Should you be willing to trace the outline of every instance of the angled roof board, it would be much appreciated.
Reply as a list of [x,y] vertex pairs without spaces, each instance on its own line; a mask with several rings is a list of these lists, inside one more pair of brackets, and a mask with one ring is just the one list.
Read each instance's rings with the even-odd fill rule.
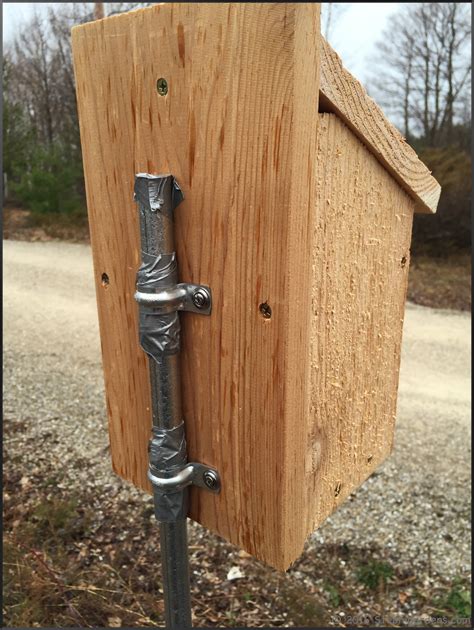
[[361,83],[344,68],[341,59],[323,37],[321,37],[321,69],[320,92],[320,111],[335,112],[377,158],[394,178],[415,201],[415,213],[435,213],[442,188],[427,167],[418,157],[415,151],[406,141],[398,130],[387,118],[380,107],[367,93]]

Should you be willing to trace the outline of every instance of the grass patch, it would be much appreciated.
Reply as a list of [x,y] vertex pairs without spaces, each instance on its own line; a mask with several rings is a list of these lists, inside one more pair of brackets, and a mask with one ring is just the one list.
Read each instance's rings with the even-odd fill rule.
[[78,502],[76,498],[70,499],[65,499],[54,497],[53,498],[38,505],[34,510],[32,516],[32,521],[35,525],[34,529],[35,539],[38,544],[49,545],[56,545],[62,542],[66,543],[81,539],[89,535],[89,527],[92,520],[92,515],[86,510],[82,508],[78,508]]
[[458,585],[451,590],[446,600],[446,607],[462,617],[471,617],[471,592],[465,588]]
[[327,593],[329,601],[332,606],[336,608],[340,606],[342,599],[338,589],[334,585],[329,582],[324,582],[323,587],[324,591]]
[[464,618],[471,617],[472,606],[471,605],[471,594],[470,585],[465,580],[458,578],[453,583],[449,591],[442,597],[438,597],[434,602],[437,608],[441,611],[448,611],[455,614],[457,617]]
[[[159,529],[152,518],[152,504],[112,495],[109,489],[63,486],[60,468],[38,468],[23,475],[31,456],[22,449],[16,454],[12,447],[18,443],[13,441],[8,449],[4,474],[4,616],[8,627],[138,627],[163,626],[164,618],[159,545]],[[425,582],[426,569],[401,568],[398,557],[377,546],[362,548],[347,543],[320,545],[317,554],[304,554],[286,575],[271,570],[201,528],[191,526],[190,550],[192,601],[195,627],[286,627],[290,625],[316,627],[340,626],[351,616],[375,617],[381,611],[392,611],[406,620],[407,610],[432,617],[465,618],[471,613],[468,580]],[[242,568],[245,578],[233,581],[225,580],[228,567],[236,565]],[[88,464],[78,458],[77,467],[82,468]]]
[[370,590],[378,590],[382,591],[386,589],[387,584],[394,575],[394,568],[388,563],[374,560],[360,565],[356,573],[357,581]]
[[[19,491],[22,480],[20,474],[7,472],[5,480],[4,551],[4,613],[9,626],[16,627],[74,627],[153,626],[163,624],[163,609],[160,579],[155,564],[159,563],[158,542],[158,528],[154,527],[153,548],[147,543],[146,534],[147,528],[137,518],[137,530],[127,535],[126,540],[118,541],[123,515],[130,511],[127,503],[117,503],[111,508],[110,529],[103,531],[97,521],[97,510],[93,508],[93,498],[79,491],[63,490],[51,485],[54,475],[32,478],[27,492]],[[103,510],[108,505],[102,500]]]

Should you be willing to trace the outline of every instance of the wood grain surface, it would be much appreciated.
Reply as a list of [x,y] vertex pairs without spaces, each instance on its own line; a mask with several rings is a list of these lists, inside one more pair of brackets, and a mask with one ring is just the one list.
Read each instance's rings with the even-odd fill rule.
[[343,66],[339,56],[321,36],[321,65],[320,110],[336,113],[364,143],[411,197],[415,200],[415,211],[423,213],[435,213],[441,190],[439,184],[426,166],[396,128],[386,117],[378,105],[366,92],[364,88]]
[[313,226],[311,368],[311,411],[307,421],[306,481],[304,488],[306,503],[305,527],[308,534],[321,523],[387,456],[392,449],[398,384],[403,319],[409,266],[411,233],[415,202],[399,186],[376,159],[343,123],[334,114],[319,114],[316,213]]
[[[132,199],[135,172],[173,173],[184,191],[185,201],[176,211],[175,225],[180,281],[207,284],[213,289],[213,311],[210,317],[182,314],[182,365],[184,414],[190,459],[217,467],[222,477],[222,493],[218,496],[193,488],[191,517],[275,567],[284,568],[300,553],[306,534],[306,496],[302,491],[305,472],[306,425],[310,405],[311,265],[316,179],[317,112],[319,88],[319,5],[308,3],[174,3],[155,6],[76,27],[73,31],[73,48],[87,196],[94,261],[112,457],[116,473],[147,490],[147,448],[151,423],[147,360],[138,344],[137,307],[133,298],[139,255],[137,209]],[[167,96],[158,95],[155,82],[163,76],[170,86]]]

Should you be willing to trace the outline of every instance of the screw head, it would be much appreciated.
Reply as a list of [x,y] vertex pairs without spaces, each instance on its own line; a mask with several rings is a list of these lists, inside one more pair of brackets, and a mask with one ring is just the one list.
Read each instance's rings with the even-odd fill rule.
[[218,484],[218,480],[217,476],[215,472],[211,470],[208,470],[204,472],[203,477],[204,482],[207,487],[212,490],[217,488]]
[[159,78],[157,81],[157,85],[156,83],[158,93],[162,96],[165,96],[168,92],[168,84],[165,78]]
[[199,309],[203,309],[208,307],[210,302],[209,295],[207,291],[202,288],[198,288],[194,293],[192,297],[193,304]]

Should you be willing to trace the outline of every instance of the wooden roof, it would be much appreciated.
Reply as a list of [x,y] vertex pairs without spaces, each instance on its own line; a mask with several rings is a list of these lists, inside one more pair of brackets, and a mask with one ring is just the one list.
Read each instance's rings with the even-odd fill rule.
[[441,190],[440,186],[427,167],[418,157],[416,153],[396,128],[386,117],[381,109],[367,93],[361,83],[343,67],[341,59],[328,43],[321,37],[320,111],[335,112],[377,158],[394,178],[416,202],[415,211],[421,213],[435,213]]

